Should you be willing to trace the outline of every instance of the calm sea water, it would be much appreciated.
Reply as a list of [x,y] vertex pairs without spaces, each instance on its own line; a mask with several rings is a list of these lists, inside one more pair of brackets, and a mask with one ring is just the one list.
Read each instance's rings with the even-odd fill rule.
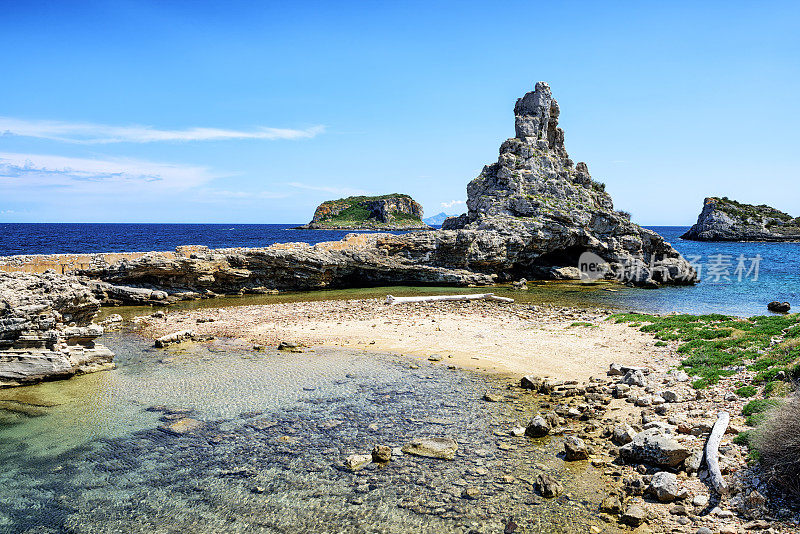
[[[686,241],[679,238],[688,227],[650,227],[665,237],[680,252],[700,266],[703,282],[694,287],[666,288],[655,291],[621,289],[616,292],[562,285],[535,288],[524,300],[607,306],[652,312],[717,313],[750,315],[766,313],[766,304],[773,300],[788,301],[800,307],[800,243],[706,243]],[[200,244],[213,248],[266,246],[281,242],[316,242],[342,239],[349,232],[328,230],[295,230],[293,225],[263,224],[238,225],[234,224],[20,224],[0,223],[0,255],[169,250],[179,245]]]

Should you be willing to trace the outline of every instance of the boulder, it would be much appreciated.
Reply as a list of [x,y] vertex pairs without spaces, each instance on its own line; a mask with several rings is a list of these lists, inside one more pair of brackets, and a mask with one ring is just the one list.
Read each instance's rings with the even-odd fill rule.
[[630,504],[625,510],[621,517],[623,523],[635,528],[641,525],[645,521],[647,516],[645,510],[641,506],[634,504]]
[[775,313],[788,313],[791,309],[790,303],[786,302],[773,301],[768,304],[767,307],[768,310]]
[[427,437],[425,438],[416,438],[402,447],[402,452],[411,455],[441,459],[450,460],[454,460],[458,445],[451,437]]
[[636,434],[636,432],[629,424],[625,423],[622,423],[615,425],[612,435],[612,440],[615,444],[620,445],[624,445],[630,443],[633,439]]
[[677,467],[690,455],[689,450],[673,438],[665,435],[658,429],[643,430],[634,436],[632,441],[620,448],[620,453],[623,459],[630,463],[642,463],[666,467]]

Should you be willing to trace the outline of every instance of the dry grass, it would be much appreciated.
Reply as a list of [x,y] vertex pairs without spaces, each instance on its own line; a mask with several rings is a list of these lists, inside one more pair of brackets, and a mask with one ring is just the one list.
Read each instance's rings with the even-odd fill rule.
[[763,472],[768,481],[800,500],[800,393],[796,393],[790,397],[779,407],[771,411],[769,416],[759,427],[754,436],[753,444],[757,452]]

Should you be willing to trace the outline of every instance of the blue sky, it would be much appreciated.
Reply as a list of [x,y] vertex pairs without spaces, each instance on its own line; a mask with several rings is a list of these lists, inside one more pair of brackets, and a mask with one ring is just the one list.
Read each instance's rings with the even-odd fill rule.
[[706,195],[726,195],[745,202],[770,204],[800,216],[797,162],[800,116],[800,9],[796,2],[503,2],[294,3],[278,2],[7,2],[3,2],[0,37],[4,74],[0,89],[0,222],[306,222],[320,201],[349,194],[405,192],[420,200],[427,214],[463,212],[466,183],[496,158],[501,141],[513,135],[513,104],[539,80],[548,80],[560,105],[567,150],[575,161],[586,161],[594,178],[606,183],[617,208],[632,212],[635,221],[645,225],[692,224]]

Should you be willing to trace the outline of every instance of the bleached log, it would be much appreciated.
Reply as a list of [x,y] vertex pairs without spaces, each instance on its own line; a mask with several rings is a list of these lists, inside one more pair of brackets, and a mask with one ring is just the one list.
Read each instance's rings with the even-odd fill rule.
[[387,305],[392,305],[404,303],[425,302],[450,301],[491,300],[510,303],[514,302],[514,299],[505,297],[496,296],[492,293],[486,293],[482,294],[449,295],[433,296],[407,297],[396,297],[391,295],[387,295],[386,302]]
[[726,493],[728,488],[722,475],[719,465],[719,445],[730,421],[730,416],[728,412],[723,411],[718,413],[718,417],[713,427],[706,444],[705,453],[706,462],[708,469],[709,475],[713,488],[721,495]]

